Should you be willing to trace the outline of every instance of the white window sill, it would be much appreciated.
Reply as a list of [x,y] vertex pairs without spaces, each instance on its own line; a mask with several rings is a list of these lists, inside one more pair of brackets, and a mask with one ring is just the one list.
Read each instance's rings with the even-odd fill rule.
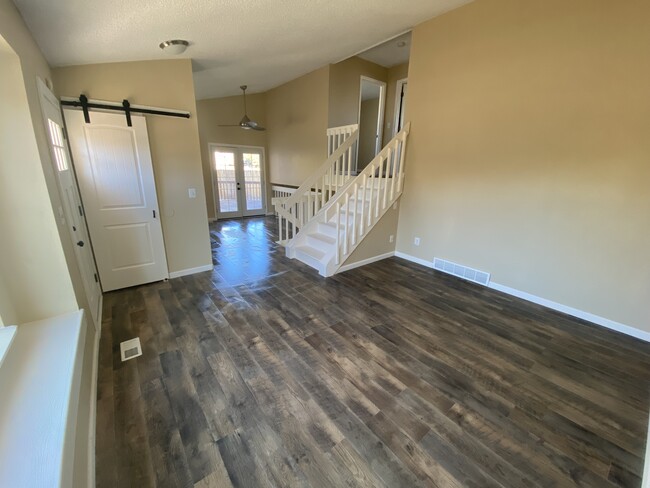
[[69,314],[18,326],[8,350],[0,367],[0,487],[58,487],[71,485],[72,469],[76,423],[75,419],[79,401],[80,375],[85,334],[83,310]]

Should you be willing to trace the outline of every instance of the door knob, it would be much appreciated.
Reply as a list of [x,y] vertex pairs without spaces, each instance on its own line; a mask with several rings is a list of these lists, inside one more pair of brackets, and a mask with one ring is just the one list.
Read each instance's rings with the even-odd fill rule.
[[76,244],[80,247],[83,247],[84,246],[84,242],[80,240],[80,242],[79,240]]

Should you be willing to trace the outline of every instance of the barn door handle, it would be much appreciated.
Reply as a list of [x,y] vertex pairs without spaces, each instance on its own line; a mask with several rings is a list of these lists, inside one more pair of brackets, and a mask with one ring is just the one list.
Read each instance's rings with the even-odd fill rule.
[[79,242],[78,240],[77,244],[76,242],[77,246],[82,247],[84,246],[84,242],[80,240]]

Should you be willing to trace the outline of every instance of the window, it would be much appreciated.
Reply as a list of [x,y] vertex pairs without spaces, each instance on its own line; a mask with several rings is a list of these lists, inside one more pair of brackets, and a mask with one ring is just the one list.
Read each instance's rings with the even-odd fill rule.
[[64,143],[63,132],[61,126],[57,123],[50,119],[48,121],[50,136],[58,171],[65,171],[69,169],[67,155]]

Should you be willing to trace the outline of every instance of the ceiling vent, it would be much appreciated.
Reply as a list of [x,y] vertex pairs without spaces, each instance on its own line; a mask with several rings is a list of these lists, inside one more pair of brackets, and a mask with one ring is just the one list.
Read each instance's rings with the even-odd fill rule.
[[434,269],[460,278],[487,286],[490,280],[490,274],[486,272],[478,270],[438,258],[434,258]]

